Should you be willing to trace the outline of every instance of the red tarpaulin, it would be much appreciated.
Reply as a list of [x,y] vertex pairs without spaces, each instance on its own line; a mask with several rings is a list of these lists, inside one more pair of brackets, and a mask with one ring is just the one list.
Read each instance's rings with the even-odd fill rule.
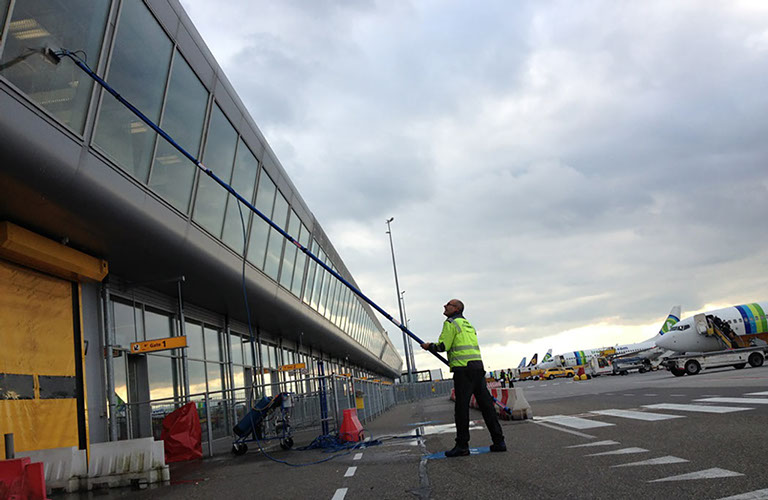
[[164,417],[161,438],[164,442],[165,458],[165,463],[178,462],[202,458],[201,427],[195,402],[191,402]]

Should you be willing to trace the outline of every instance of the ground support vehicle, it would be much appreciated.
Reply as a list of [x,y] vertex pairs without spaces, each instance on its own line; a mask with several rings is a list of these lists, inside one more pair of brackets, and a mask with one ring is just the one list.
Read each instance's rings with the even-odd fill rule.
[[543,379],[552,380],[555,378],[565,377],[570,378],[575,377],[576,373],[573,369],[569,368],[550,368],[545,371],[540,377]]
[[748,364],[753,367],[762,366],[768,353],[768,346],[755,346],[702,353],[684,353],[665,358],[661,364],[675,376],[692,375],[698,374],[702,369],[728,366],[732,366],[737,369],[742,369]]
[[650,359],[645,358],[635,357],[633,358],[623,358],[614,360],[613,365],[613,374],[626,375],[633,370],[638,370],[639,373],[644,373],[653,369]]
[[260,449],[263,442],[271,440],[279,439],[281,448],[290,449],[293,445],[292,431],[290,423],[291,411],[293,406],[291,393],[283,392],[271,397],[256,398],[252,388],[251,406],[250,410],[233,429],[235,435],[231,452],[236,455],[243,455],[249,449],[246,443],[256,441]]

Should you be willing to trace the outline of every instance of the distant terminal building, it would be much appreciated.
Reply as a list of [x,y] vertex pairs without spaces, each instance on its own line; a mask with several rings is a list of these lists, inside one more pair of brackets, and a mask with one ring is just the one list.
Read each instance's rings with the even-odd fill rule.
[[[318,373],[318,360],[331,372],[391,380],[401,372],[401,359],[371,308],[259,218],[239,206],[235,200],[66,58],[56,64],[43,55],[45,47],[75,51],[93,70],[183,146],[338,273],[354,284],[352,277],[177,0],[0,0],[0,423],[0,434],[14,432],[17,451],[68,446],[86,447],[88,443],[159,435],[164,407],[206,392],[221,407],[228,407],[252,383],[271,385]],[[188,347],[135,354],[130,352],[131,343],[184,336]],[[214,437],[228,437],[232,421],[212,415]],[[313,390],[296,382],[294,391]],[[285,369],[303,363],[303,372]],[[250,319],[243,299],[247,292]]]

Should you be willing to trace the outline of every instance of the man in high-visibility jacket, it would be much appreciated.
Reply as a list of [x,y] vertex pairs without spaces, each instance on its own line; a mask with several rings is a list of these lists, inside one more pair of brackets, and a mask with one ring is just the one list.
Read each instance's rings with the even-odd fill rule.
[[421,344],[422,348],[434,353],[447,352],[450,369],[453,373],[455,396],[456,445],[453,449],[445,453],[446,457],[452,457],[469,455],[469,403],[473,394],[481,410],[486,425],[493,441],[490,450],[494,452],[506,451],[504,437],[492,398],[486,386],[485,374],[475,329],[463,316],[464,305],[460,300],[452,299],[444,307],[444,314],[447,318],[443,325],[442,332],[437,343],[428,342]]

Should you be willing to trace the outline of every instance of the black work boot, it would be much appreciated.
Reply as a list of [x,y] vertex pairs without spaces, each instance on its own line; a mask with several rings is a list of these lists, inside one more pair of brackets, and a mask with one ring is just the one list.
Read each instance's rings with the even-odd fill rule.
[[457,445],[452,449],[445,452],[445,456],[450,458],[453,457],[466,456],[470,455],[470,449],[466,446],[462,447]]
[[493,452],[505,452],[508,450],[504,441],[500,441],[502,442],[495,443],[490,446],[490,451]]

